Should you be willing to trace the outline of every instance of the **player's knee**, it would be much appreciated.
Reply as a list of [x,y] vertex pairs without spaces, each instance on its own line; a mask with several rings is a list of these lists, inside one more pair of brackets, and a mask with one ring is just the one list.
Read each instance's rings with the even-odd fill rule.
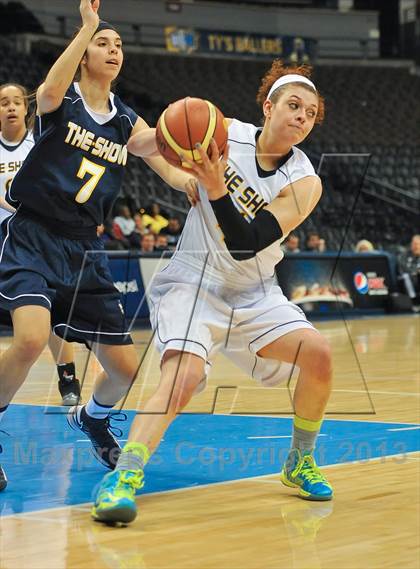
[[138,374],[139,368],[137,361],[133,362],[127,362],[119,371],[118,375],[121,382],[127,386],[131,386],[136,379]]
[[330,345],[323,337],[322,340],[312,346],[307,357],[308,363],[313,371],[313,375],[318,379],[325,382],[331,381],[332,373],[332,358]]
[[38,336],[25,334],[18,336],[20,337],[15,338],[14,345],[15,348],[18,353],[18,357],[20,361],[33,362],[37,360],[40,355],[47,344],[48,340],[48,334],[42,334],[36,335]]

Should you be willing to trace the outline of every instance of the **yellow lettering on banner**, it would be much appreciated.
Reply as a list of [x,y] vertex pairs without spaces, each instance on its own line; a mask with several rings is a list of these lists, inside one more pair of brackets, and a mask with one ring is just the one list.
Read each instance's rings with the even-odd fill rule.
[[243,51],[243,38],[241,37],[236,37],[235,40],[235,51],[238,53],[242,53]]
[[213,34],[209,34],[208,37],[209,49],[212,51],[216,50],[215,49],[215,39],[216,39],[214,35]]
[[235,51],[234,50],[234,42],[232,37],[230,36],[226,36],[225,39],[226,51],[231,52]]
[[211,38],[211,49],[216,51],[220,51],[222,48],[223,39],[220,35],[212,34],[208,37]]
[[268,38],[264,37],[258,38],[250,36],[237,36],[234,38],[229,37],[232,41],[232,46],[235,52],[240,53],[263,54],[282,54],[282,42],[281,38]]
[[223,35],[216,36],[217,38],[217,49],[222,52],[225,39]]

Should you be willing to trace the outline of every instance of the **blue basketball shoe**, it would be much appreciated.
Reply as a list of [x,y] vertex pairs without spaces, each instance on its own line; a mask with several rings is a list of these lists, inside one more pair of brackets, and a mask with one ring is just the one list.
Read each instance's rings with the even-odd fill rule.
[[287,458],[280,476],[282,483],[289,487],[299,487],[299,496],[305,499],[319,501],[331,500],[333,496],[333,489],[319,469],[311,452],[309,451],[301,451],[298,449],[291,449]]
[[91,511],[91,514],[94,520],[106,523],[119,523],[126,524],[131,522],[136,518],[137,510],[135,499],[136,490],[141,488],[144,484],[144,475],[143,470],[117,470],[106,475],[102,480],[99,487],[94,505]]

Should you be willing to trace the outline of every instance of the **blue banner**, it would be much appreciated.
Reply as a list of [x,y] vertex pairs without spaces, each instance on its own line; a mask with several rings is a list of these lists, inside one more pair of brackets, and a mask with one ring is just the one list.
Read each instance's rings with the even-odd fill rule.
[[110,269],[113,277],[114,284],[122,296],[122,303],[125,314],[127,318],[137,318],[141,319],[149,317],[149,312],[145,296],[145,291],[140,269],[139,259],[137,255],[134,259],[130,257],[124,258],[117,258],[112,256],[112,253],[108,253]]
[[277,57],[284,59],[292,63],[304,63],[313,59],[315,52],[315,39],[292,36],[280,36],[276,35],[220,31],[214,31],[199,29],[171,27],[165,27],[165,37],[167,50],[171,52],[186,53],[196,52],[240,56],[254,56]]

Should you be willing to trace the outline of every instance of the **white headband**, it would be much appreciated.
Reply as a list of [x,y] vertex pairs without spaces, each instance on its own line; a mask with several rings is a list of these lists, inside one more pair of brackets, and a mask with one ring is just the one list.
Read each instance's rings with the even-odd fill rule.
[[314,90],[317,91],[316,87],[315,87],[314,83],[304,76],[296,74],[288,74],[276,80],[272,86],[267,96],[267,101],[276,89],[290,83],[298,82],[303,83],[309,86]]

